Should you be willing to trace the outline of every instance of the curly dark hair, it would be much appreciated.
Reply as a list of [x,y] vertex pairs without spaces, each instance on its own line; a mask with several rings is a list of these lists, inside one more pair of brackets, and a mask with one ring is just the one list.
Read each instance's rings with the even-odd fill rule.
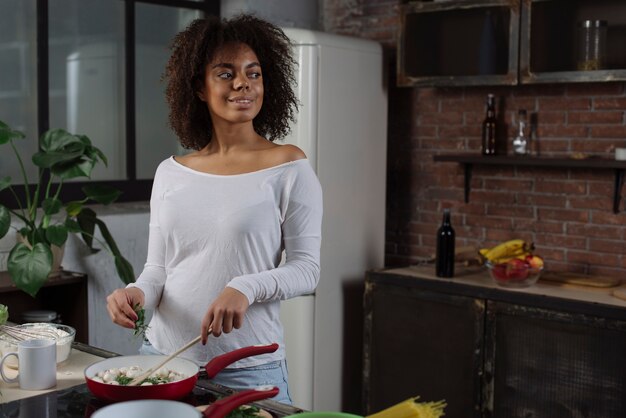
[[210,143],[212,132],[212,122],[206,104],[198,98],[197,93],[203,85],[206,65],[211,62],[219,48],[225,44],[233,42],[247,44],[258,57],[263,73],[264,100],[260,111],[253,121],[254,128],[257,133],[271,141],[282,138],[290,132],[289,123],[294,120],[298,105],[293,87],[295,83],[294,67],[296,63],[292,56],[291,42],[281,29],[268,22],[251,15],[242,14],[229,20],[223,20],[214,16],[195,20],[183,31],[176,35],[170,47],[173,51],[165,70],[164,79],[167,80],[166,97],[170,109],[169,123],[184,148],[198,150]]

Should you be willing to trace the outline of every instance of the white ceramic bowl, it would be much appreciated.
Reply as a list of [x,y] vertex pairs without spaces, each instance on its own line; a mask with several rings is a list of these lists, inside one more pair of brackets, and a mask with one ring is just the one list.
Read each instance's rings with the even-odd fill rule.
[[[52,323],[26,323],[21,325],[15,325],[16,328],[22,329],[34,335],[38,335],[38,330],[47,330],[47,332],[54,331],[57,335],[57,364],[67,360],[70,354],[72,344],[75,338],[76,330],[68,325]],[[0,350],[3,355],[8,353],[17,351],[17,343],[15,339],[6,334],[0,334]],[[10,361],[14,359],[12,357],[6,361],[8,366],[12,366]],[[41,338],[46,338],[46,334],[41,334]]]
[[97,410],[92,416],[94,418],[118,418],[122,417],[143,418],[168,417],[185,418],[201,418],[202,414],[192,406],[188,404],[180,402],[168,400],[136,400],[132,401],[120,402],[109,405]]

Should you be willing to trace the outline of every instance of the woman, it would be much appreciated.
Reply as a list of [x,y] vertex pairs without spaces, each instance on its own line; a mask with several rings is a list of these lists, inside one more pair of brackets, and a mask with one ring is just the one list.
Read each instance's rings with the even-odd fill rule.
[[[277,352],[240,360],[214,378],[215,382],[238,389],[270,384],[278,386],[281,391],[276,400],[290,403],[282,328],[278,318],[280,301],[314,291],[319,279],[319,257],[321,238],[322,198],[320,184],[302,150],[292,145],[276,145],[273,141],[287,134],[297,103],[292,87],[294,83],[293,62],[289,40],[279,28],[252,16],[242,15],[226,22],[213,18],[197,20],[175,38],[165,75],[168,82],[166,93],[170,111],[170,123],[182,145],[196,151],[184,156],[171,157],[160,164],[155,175],[151,200],[150,231],[147,262],[136,283],[115,291],[107,298],[108,310],[113,322],[132,329],[137,316],[133,308],[136,304],[154,311],[142,353],[171,353],[201,333],[203,344],[192,347],[185,355],[203,365],[215,356],[244,346],[277,342],[281,345]],[[283,248],[286,255],[285,264],[280,264]]]

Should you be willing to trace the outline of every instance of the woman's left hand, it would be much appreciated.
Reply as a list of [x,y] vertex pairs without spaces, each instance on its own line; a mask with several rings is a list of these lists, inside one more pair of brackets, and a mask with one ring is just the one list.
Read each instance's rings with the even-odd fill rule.
[[208,329],[212,329],[212,334],[216,337],[220,336],[222,332],[229,333],[234,329],[239,329],[243,323],[245,313],[249,306],[247,297],[242,293],[230,287],[226,287],[222,293],[218,297],[209,307],[202,320],[201,329],[202,345],[206,344],[208,336]]

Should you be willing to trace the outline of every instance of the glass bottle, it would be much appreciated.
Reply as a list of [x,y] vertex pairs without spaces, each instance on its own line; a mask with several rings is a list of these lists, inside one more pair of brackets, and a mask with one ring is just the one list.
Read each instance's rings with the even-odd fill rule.
[[497,124],[495,112],[495,98],[493,94],[488,94],[487,99],[487,104],[486,115],[482,125],[482,155],[495,155],[496,151],[496,130]]
[[441,225],[437,232],[436,266],[436,276],[449,278],[454,276],[455,241],[455,232],[450,221],[450,209],[444,209],[443,216],[443,220]]
[[528,136],[526,131],[527,129],[527,114],[525,109],[521,109],[518,111],[517,130],[517,134],[513,141],[513,153],[517,155],[526,155],[528,152]]

